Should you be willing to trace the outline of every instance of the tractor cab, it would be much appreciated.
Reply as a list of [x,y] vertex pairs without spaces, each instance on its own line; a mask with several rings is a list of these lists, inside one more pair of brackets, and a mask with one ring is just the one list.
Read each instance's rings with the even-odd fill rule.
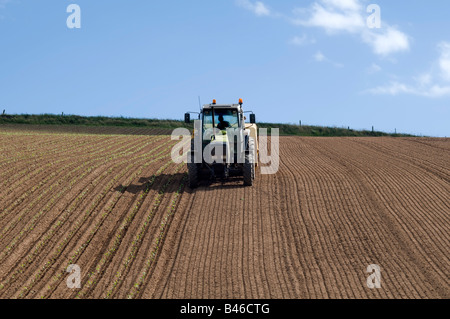
[[[257,161],[257,157],[252,153],[258,153],[255,145],[257,141],[255,117],[251,110],[250,124],[245,123],[246,118],[244,114],[242,98],[238,104],[225,104],[221,105],[217,104],[215,99],[211,104],[204,105],[199,115],[199,122],[196,123],[192,140],[191,151],[191,163],[188,163],[189,174],[191,180],[190,185],[194,188],[197,184],[201,171],[205,171],[209,174],[211,178],[221,175],[226,178],[235,175],[244,175],[244,185],[252,185],[254,177],[254,172]],[[185,122],[190,124],[190,113],[185,113]],[[251,162],[246,165],[246,161]],[[248,172],[244,174],[246,168]]]

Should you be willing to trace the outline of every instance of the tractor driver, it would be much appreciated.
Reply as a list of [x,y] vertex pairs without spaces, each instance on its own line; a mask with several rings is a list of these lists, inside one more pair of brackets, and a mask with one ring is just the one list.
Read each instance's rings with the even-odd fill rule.
[[229,122],[225,121],[224,120],[224,119],[223,115],[219,115],[218,119],[219,121],[218,125],[217,126],[218,129],[220,130],[224,130],[230,127],[231,126]]

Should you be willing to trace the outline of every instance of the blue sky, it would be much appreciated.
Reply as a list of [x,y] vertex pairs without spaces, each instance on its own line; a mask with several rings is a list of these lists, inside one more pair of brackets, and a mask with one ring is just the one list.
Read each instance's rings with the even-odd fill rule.
[[[450,136],[450,18],[450,2],[446,0],[419,1],[381,0],[283,0],[201,0],[183,1],[107,0],[0,0],[0,112],[37,114],[45,113],[182,119],[184,112],[198,110],[198,95],[204,105],[215,99],[220,103],[234,103],[243,98],[245,108],[255,111],[258,121],[307,124],[383,130],[437,136]],[[72,2],[81,7],[81,29],[68,29],[66,22],[69,14],[65,11]],[[377,4],[381,11],[381,29],[370,29],[366,23],[368,4]]]

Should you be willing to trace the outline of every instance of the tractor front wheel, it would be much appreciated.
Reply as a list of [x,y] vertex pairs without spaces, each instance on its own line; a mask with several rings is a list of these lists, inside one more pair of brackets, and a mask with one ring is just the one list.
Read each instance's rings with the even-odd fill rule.
[[245,160],[243,169],[244,185],[247,186],[252,186],[255,178],[255,148],[254,141],[251,137],[249,140],[248,147],[248,152],[245,156]]
[[243,169],[244,185],[247,186],[252,186],[253,184],[255,173],[255,164],[250,161],[249,155],[246,155],[245,157],[245,161]]

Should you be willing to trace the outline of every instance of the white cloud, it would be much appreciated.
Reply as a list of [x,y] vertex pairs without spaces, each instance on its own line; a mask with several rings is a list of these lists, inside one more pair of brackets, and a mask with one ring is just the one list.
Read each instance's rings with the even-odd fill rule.
[[309,9],[301,8],[294,9],[294,15],[297,17],[292,20],[293,24],[303,26],[321,28],[325,30],[328,34],[333,35],[340,33],[346,33],[359,35],[363,42],[371,46],[374,53],[381,56],[387,56],[394,53],[410,50],[410,38],[404,33],[396,28],[384,23],[381,29],[370,29],[367,25],[367,19],[362,0],[319,0],[313,3]]
[[384,86],[380,86],[366,91],[368,93],[376,95],[389,95],[396,96],[402,94],[406,94],[432,98],[438,98],[443,97],[450,96],[450,86],[444,86],[436,84],[425,88],[414,86],[409,85],[402,83],[396,82],[392,82],[389,84]]
[[416,91],[415,89],[406,85],[402,83],[396,82],[391,82],[390,84],[383,86],[381,86],[367,90],[366,92],[369,93],[376,95],[398,95],[402,93],[414,94]]
[[[337,0],[322,0],[322,4],[315,2],[312,6],[310,10],[300,9],[295,9],[294,14],[301,16],[293,20],[293,24],[311,27],[317,27],[325,29],[330,34],[341,31],[353,33],[357,32],[363,28],[365,24],[365,22],[356,5],[352,6],[348,4],[344,4]],[[301,17],[305,15],[309,16],[305,18]]]
[[317,53],[313,55],[313,59],[317,62],[321,63],[324,62],[331,64],[335,67],[338,68],[343,68],[344,66],[343,64],[339,63],[337,63],[333,61],[328,58],[320,51],[317,52]]
[[[334,35],[344,33],[352,34],[360,37],[362,42],[370,46],[375,54],[384,57],[386,57],[394,53],[408,51],[410,48],[410,37],[406,34],[395,27],[390,26],[383,21],[381,29],[370,29],[367,24],[367,14],[365,6],[366,1],[362,0],[317,0],[308,8],[296,8],[293,10],[294,18],[287,18],[291,23],[298,26],[320,28],[330,35]],[[235,0],[236,4],[252,12],[258,16],[268,16],[279,17],[284,15],[273,12],[261,1],[243,0]],[[305,37],[294,37],[288,43],[301,46],[307,44]],[[444,61],[445,66],[450,69],[450,64]]]
[[450,43],[446,42],[441,42],[438,46],[441,55],[439,59],[439,64],[441,71],[441,75],[445,80],[450,81]]
[[294,36],[294,37],[290,39],[289,44],[291,44],[297,46],[303,46],[316,43],[316,40],[313,38],[308,37],[306,34],[304,34],[300,37],[301,36]]
[[315,61],[320,62],[326,61],[327,60],[325,56],[324,56],[322,52],[318,51],[313,57],[314,57]]
[[323,0],[323,2],[327,5],[331,7],[337,8],[342,10],[357,11],[362,9],[362,7],[358,0]]
[[376,31],[369,31],[365,30],[362,34],[363,41],[370,45],[375,53],[382,56],[386,56],[396,52],[407,51],[410,49],[409,38],[406,34],[392,27],[387,27],[377,34]]
[[431,73],[424,73],[418,76],[413,78],[417,83],[420,87],[424,87],[429,86],[432,82],[432,77]]
[[402,94],[406,94],[432,98],[438,98],[450,96],[450,85],[447,83],[440,83],[439,79],[446,81],[450,81],[450,43],[446,42],[442,42],[437,46],[440,54],[436,64],[440,67],[438,71],[434,70],[420,74],[419,76],[413,77],[414,84],[407,84],[396,81],[391,81],[389,84],[373,88],[366,91],[368,93],[378,95],[389,95],[396,96]]
[[450,86],[433,85],[426,93],[426,96],[431,97],[437,97],[450,96]]
[[260,16],[267,16],[271,15],[271,12],[269,8],[263,3],[259,1],[253,2],[249,0],[236,0],[237,5],[238,5],[254,13],[255,15]]

